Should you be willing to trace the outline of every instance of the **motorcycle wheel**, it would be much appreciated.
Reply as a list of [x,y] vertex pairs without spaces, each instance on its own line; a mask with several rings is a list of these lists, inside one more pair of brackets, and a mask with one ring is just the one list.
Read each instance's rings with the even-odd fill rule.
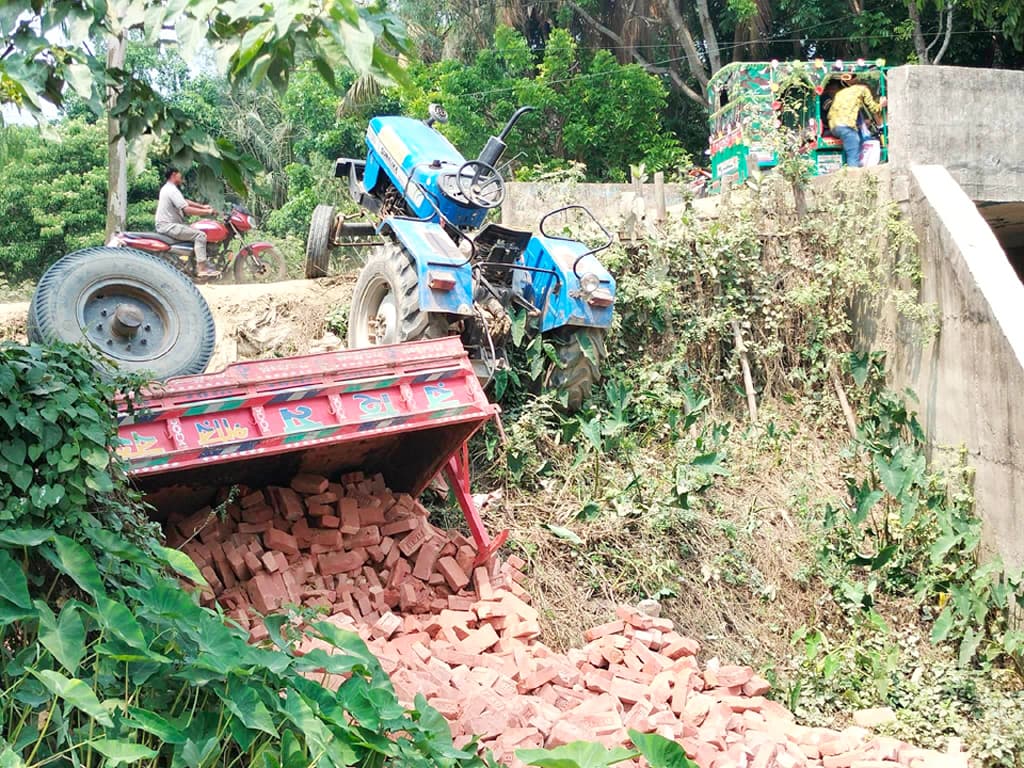
[[355,286],[349,313],[347,339],[349,348],[356,348],[434,338],[448,336],[449,324],[443,315],[421,311],[419,307],[417,270],[412,258],[400,244],[390,244],[371,256],[360,273]]
[[251,254],[244,251],[240,252],[234,262],[234,277],[236,283],[269,283],[280,282],[286,279],[287,267],[283,254],[274,246],[257,254]]
[[312,215],[306,245],[305,277],[311,279],[328,276],[330,256],[330,237],[336,215],[336,209],[334,205],[320,204],[315,207]]
[[560,329],[549,334],[548,339],[554,344],[559,363],[548,367],[542,382],[543,388],[567,391],[567,411],[572,412],[578,411],[590,396],[594,386],[601,378],[600,367],[607,355],[604,330],[593,328],[572,327]]
[[39,281],[29,307],[28,328],[29,340],[36,343],[82,343],[97,353],[102,376],[112,379],[115,368],[123,372],[149,372],[157,380],[203,372],[212,357],[215,339],[214,321],[207,302],[187,276],[160,258],[139,250],[107,247],[92,247],[68,254],[51,266]]

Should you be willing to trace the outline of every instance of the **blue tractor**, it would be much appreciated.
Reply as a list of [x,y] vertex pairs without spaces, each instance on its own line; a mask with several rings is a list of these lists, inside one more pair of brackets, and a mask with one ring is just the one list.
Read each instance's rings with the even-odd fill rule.
[[[514,113],[498,136],[491,136],[477,159],[467,160],[434,126],[448,119],[442,107],[432,104],[427,121],[397,116],[373,117],[367,130],[367,159],[337,159],[334,175],[347,179],[352,198],[375,217],[374,231],[385,243],[372,251],[356,282],[349,317],[348,346],[359,347],[459,335],[480,378],[487,382],[506,364],[514,313],[525,313],[528,334],[541,334],[554,345],[558,360],[542,375],[542,386],[566,390],[569,410],[578,409],[596,381],[605,351],[604,335],[611,321],[617,285],[595,254],[611,245],[611,237],[583,206],[568,206],[548,213],[539,221],[539,235],[484,221],[504,200],[506,188],[497,166],[506,148],[505,139],[517,121],[533,108],[524,106]],[[324,268],[327,243],[333,243],[338,218],[330,206],[318,206],[311,224],[306,262],[312,254]],[[603,237],[596,247],[551,231],[557,215],[570,211],[591,219]]]

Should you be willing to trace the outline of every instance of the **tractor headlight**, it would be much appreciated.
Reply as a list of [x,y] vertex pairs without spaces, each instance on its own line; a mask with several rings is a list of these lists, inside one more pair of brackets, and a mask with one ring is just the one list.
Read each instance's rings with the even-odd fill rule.
[[587,273],[580,277],[580,288],[582,293],[586,296],[588,296],[598,289],[600,285],[600,281],[597,275],[591,273]]

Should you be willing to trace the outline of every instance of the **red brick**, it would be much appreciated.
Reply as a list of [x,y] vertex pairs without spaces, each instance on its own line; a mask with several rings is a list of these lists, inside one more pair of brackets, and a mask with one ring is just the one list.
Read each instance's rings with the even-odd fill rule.
[[341,522],[340,518],[332,514],[326,514],[320,518],[319,523],[324,528],[336,529],[340,528]]
[[307,513],[309,517],[316,518],[321,518],[325,516],[330,515],[336,510],[336,507],[332,505],[318,504],[307,504]]
[[625,622],[620,619],[609,622],[593,627],[584,631],[583,636],[585,641],[590,642],[609,635],[618,634],[624,630]]
[[247,583],[247,590],[253,605],[258,611],[264,614],[280,608],[287,595],[283,580],[279,574],[260,573]]
[[644,698],[646,690],[646,686],[640,683],[617,676],[612,679],[610,689],[610,693],[624,703],[634,704]]
[[271,529],[274,526],[271,520],[258,523],[249,523],[243,522],[238,524],[237,526],[239,533],[248,534],[259,534]]
[[379,500],[375,499],[373,501],[359,506],[358,511],[358,518],[362,526],[379,526],[385,523],[385,511]]
[[319,494],[313,495],[305,497],[305,502],[307,509],[313,506],[320,505],[325,505],[332,506],[336,504],[339,498],[336,494],[329,489]]
[[260,560],[263,566],[267,571],[272,572],[278,571],[280,567],[274,552],[266,552],[261,556]]
[[268,488],[268,490],[275,507],[279,515],[286,520],[294,521],[300,519],[305,516],[305,509],[301,499],[295,491],[289,488],[275,487]]
[[673,660],[677,659],[684,656],[696,656],[699,652],[701,647],[699,642],[691,638],[681,636],[671,641],[660,650],[661,654]]
[[310,532],[309,536],[309,540],[311,544],[326,548],[326,551],[335,551],[343,549],[343,538],[340,530],[334,529],[318,529]]
[[413,575],[422,580],[428,580],[433,573],[443,543],[436,539],[432,539],[426,542],[420,547],[413,570]]
[[427,529],[421,526],[419,526],[401,539],[398,545],[401,554],[408,558],[412,556],[427,540],[429,536]]
[[406,560],[400,558],[396,563],[387,580],[386,585],[392,587],[399,587],[404,580],[411,572],[411,567]]
[[415,517],[409,517],[385,523],[381,528],[381,531],[384,536],[396,536],[414,530],[422,525],[421,520]]
[[322,575],[327,576],[355,571],[361,568],[366,561],[366,553],[362,550],[354,550],[350,552],[342,552],[319,555],[319,570]]
[[345,537],[345,547],[352,549],[370,546],[379,544],[381,540],[381,533],[379,527],[375,526],[369,526],[363,528],[355,534]]
[[296,539],[291,535],[275,528],[268,531],[264,534],[264,545],[267,549],[282,552],[288,555],[299,555],[299,548]]
[[325,477],[313,474],[301,473],[294,476],[289,485],[293,490],[306,496],[313,496],[324,493],[328,490],[329,482]]
[[244,509],[265,504],[266,502],[265,496],[263,490],[258,490],[241,497],[239,501],[240,506]]
[[245,551],[242,555],[245,565],[248,569],[251,577],[263,569],[263,565],[259,557],[249,551]]
[[449,556],[441,558],[437,563],[437,568],[444,577],[449,586],[453,592],[460,592],[469,582],[469,578],[454,558]]
[[[274,513],[273,508],[262,502],[260,505],[256,506],[247,507],[242,510],[241,517],[242,521],[249,523],[257,523],[266,522],[272,519]],[[262,500],[262,493],[260,497]]]

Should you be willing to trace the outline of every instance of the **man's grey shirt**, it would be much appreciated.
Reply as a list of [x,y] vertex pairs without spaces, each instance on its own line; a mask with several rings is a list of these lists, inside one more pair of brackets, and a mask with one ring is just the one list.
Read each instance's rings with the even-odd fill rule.
[[160,190],[155,219],[157,231],[162,225],[183,224],[187,222],[182,212],[187,204],[186,200],[178,187],[169,181]]

